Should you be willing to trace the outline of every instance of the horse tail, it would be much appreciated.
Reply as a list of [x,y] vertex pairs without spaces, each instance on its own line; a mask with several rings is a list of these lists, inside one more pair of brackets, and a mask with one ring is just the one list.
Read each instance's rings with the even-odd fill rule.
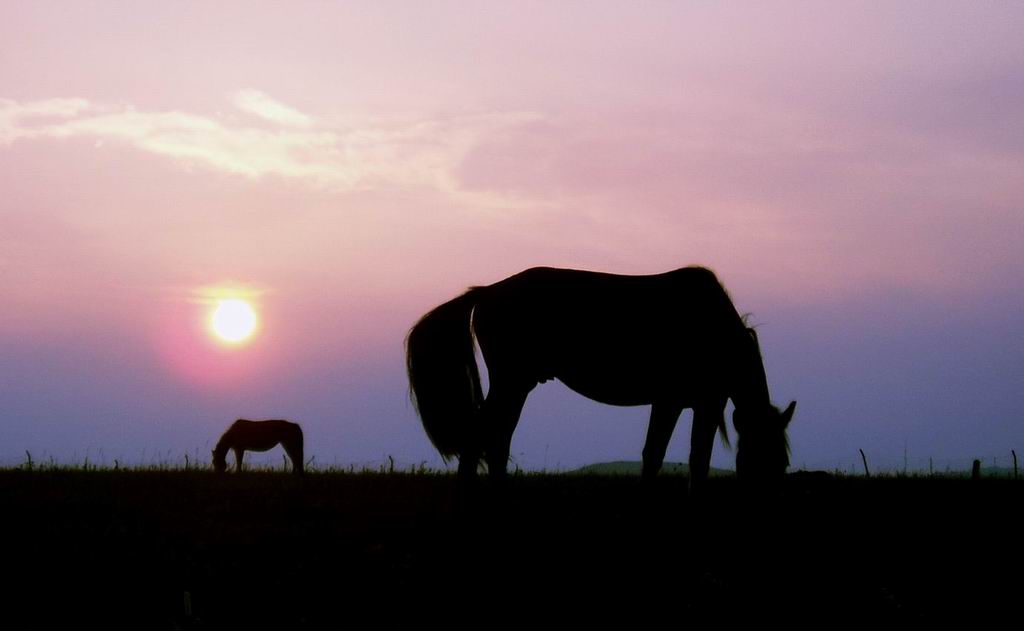
[[469,438],[470,423],[483,402],[481,382],[475,358],[472,313],[484,288],[476,287],[430,311],[413,326],[406,339],[406,359],[411,398],[429,438],[445,460],[458,455],[463,451]]

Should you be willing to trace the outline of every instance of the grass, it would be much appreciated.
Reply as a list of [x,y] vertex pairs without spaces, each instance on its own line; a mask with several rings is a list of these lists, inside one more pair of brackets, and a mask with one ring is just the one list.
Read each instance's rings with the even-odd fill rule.
[[[568,473],[586,475],[616,475],[639,476],[642,470],[642,461],[615,461],[610,462],[587,465]],[[688,464],[675,462],[665,462],[662,467],[660,475],[680,475],[685,476],[689,474]],[[715,477],[734,475],[734,472],[712,467],[708,475]]]
[[[713,478],[702,497],[688,496],[686,476],[666,474],[647,487],[634,477],[520,473],[502,491],[482,482],[474,501],[457,496],[453,475],[424,468],[412,472],[316,470],[301,478],[275,470],[220,476],[197,467],[62,467],[36,463],[0,471],[0,492],[6,517],[0,522],[7,576],[19,577],[4,595],[46,628],[60,616],[147,628],[194,625],[310,627],[334,626],[353,617],[369,617],[382,627],[486,616],[493,608],[529,624],[534,613],[549,621],[563,616],[605,622],[619,618],[633,624],[666,615],[709,617],[753,615],[779,620],[825,617],[870,621],[940,621],[963,613],[979,618],[1009,603],[1021,575],[1020,529],[1022,482],[1005,479],[970,480],[965,477],[793,475],[779,494],[752,498],[731,477]],[[192,615],[185,616],[184,593],[188,592]]]

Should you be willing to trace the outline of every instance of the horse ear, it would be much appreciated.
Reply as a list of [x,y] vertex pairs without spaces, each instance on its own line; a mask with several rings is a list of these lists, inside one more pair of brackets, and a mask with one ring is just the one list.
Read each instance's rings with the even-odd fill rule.
[[783,421],[783,426],[787,427],[791,421],[795,410],[796,402],[794,399],[783,412],[781,416]]

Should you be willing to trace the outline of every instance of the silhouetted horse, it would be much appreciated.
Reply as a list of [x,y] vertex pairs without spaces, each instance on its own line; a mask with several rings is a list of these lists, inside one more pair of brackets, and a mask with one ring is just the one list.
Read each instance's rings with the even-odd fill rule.
[[244,451],[268,451],[280,443],[292,462],[293,472],[299,474],[303,473],[303,432],[298,424],[283,420],[252,421],[238,418],[221,437],[213,451],[213,465],[216,472],[226,471],[226,454],[229,449],[234,451],[236,459],[236,471],[241,471]]
[[[786,429],[796,405],[793,401],[783,413],[771,404],[757,336],[745,324],[714,274],[706,268],[688,267],[657,275],[631,276],[552,268],[532,268],[489,286],[475,288],[427,313],[410,331],[406,341],[407,367],[413,400],[428,436],[444,458],[459,457],[459,478],[473,477],[482,457],[492,477],[505,477],[511,439],[527,396],[537,384],[556,378],[587,398],[613,405],[653,405],[643,455],[643,477],[650,478],[660,470],[672,431],[683,408],[694,409],[690,458],[691,484],[703,482],[707,477],[716,428],[728,442],[723,411],[730,397],[735,407],[733,421],[738,435],[736,465],[740,478],[768,480],[782,478],[789,463]],[[474,334],[489,372],[489,391],[484,399],[474,355]]]

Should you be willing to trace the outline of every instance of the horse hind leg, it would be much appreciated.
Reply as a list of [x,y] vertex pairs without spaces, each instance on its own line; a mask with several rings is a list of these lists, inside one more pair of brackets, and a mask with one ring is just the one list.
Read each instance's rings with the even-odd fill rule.
[[506,480],[512,435],[517,425],[528,394],[536,384],[512,384],[503,382],[493,383],[481,409],[479,420],[485,436],[484,451],[490,477],[499,482]]
[[461,437],[461,441],[457,450],[458,456],[458,468],[457,479],[460,487],[470,488],[475,481],[483,453],[484,438],[479,422],[482,415],[482,410],[478,409],[467,422],[466,430]]
[[302,438],[300,436],[297,440],[287,445],[285,450],[291,460],[294,474],[304,474],[304,454]]
[[237,447],[233,449],[236,459],[236,472],[241,473],[243,465],[244,449]]
[[465,484],[475,478],[481,457],[479,448],[475,447],[471,448],[464,447],[460,452],[459,456],[458,477],[460,483]]
[[680,404],[654,403],[652,407],[649,425],[643,453],[642,480],[652,480],[661,469],[667,449],[668,444],[683,408]]

